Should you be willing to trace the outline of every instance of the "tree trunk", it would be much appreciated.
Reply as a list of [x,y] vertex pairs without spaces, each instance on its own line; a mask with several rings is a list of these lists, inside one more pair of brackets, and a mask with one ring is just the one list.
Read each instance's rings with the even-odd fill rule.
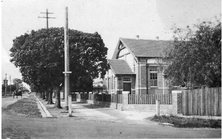
[[49,92],[47,91],[45,91],[45,100],[48,101],[48,96],[49,98],[48,94],[49,96]]
[[51,87],[48,92],[48,104],[54,104],[52,100],[52,96],[53,90]]
[[45,95],[45,91],[43,91],[42,94],[42,99],[46,99]]
[[63,90],[63,101],[65,98],[65,87]]
[[43,94],[42,96],[42,91],[39,92],[40,96],[38,97],[42,98]]
[[89,91],[87,91],[87,101],[89,98]]
[[56,89],[56,99],[55,106],[58,108],[62,108],[61,105],[61,100],[60,95],[61,87],[56,87],[55,91]]

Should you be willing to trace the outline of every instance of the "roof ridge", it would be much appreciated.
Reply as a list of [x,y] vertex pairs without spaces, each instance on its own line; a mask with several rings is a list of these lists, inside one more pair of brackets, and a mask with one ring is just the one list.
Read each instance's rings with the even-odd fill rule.
[[161,41],[172,42],[174,40],[162,40],[148,39],[142,39],[138,38],[140,39],[134,38],[126,38],[120,37],[119,39],[123,40],[122,39],[134,40],[138,40],[139,42],[139,40],[148,41]]
[[126,61],[124,59],[107,59],[110,60],[118,60],[121,61],[119,60]]
[[161,55],[163,52],[167,47],[171,47],[173,43],[173,41],[169,40],[155,40],[139,39],[121,38],[120,39],[120,40],[124,45],[130,52],[134,57],[142,57],[140,56],[147,57],[162,57],[162,55]]

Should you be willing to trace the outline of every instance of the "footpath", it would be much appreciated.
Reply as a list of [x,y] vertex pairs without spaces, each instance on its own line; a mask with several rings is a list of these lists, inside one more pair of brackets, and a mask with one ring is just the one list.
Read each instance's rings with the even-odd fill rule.
[[[144,119],[151,117],[155,115],[155,113],[142,112],[128,111],[123,111],[111,108],[95,106],[90,104],[84,103],[80,103],[73,101],[72,104],[72,116],[75,117],[76,117],[89,120],[102,121],[120,121],[118,122],[125,121],[132,121],[137,122],[148,121]],[[62,109],[60,109],[56,108],[54,104],[49,105],[45,100],[36,97],[37,101],[40,106],[39,107],[42,114],[44,118],[50,118],[54,117],[59,118],[68,117],[69,114],[68,114],[67,110],[64,109],[65,103],[63,100],[61,103]]]

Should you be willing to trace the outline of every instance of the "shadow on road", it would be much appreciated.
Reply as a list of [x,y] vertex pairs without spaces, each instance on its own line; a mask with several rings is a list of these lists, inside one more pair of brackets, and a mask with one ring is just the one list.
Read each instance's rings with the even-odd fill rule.
[[85,108],[92,109],[98,109],[105,108],[109,108],[110,104],[107,104],[103,106],[101,105],[97,105],[89,104],[86,102],[73,102],[73,104],[77,104],[78,105],[79,104]]
[[82,106],[90,109],[95,109],[106,108],[110,108],[107,106],[102,106],[89,104],[88,105],[84,105]]

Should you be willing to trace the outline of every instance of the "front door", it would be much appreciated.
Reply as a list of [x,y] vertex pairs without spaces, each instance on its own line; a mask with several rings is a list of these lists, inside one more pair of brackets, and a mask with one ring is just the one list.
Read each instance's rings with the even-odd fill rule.
[[131,94],[131,83],[123,83],[123,91],[129,91]]

